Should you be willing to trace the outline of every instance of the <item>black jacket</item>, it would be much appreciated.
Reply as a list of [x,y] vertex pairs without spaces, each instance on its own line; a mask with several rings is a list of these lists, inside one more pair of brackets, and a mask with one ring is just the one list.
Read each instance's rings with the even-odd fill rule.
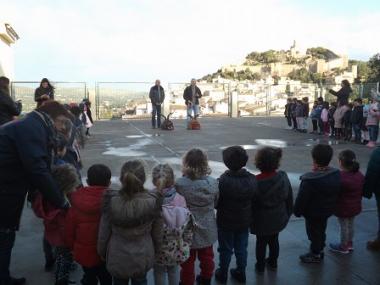
[[293,208],[293,194],[290,182],[286,173],[280,170],[276,175],[262,180],[258,179],[258,191],[255,197],[253,207],[253,221],[251,227],[251,233],[258,235],[270,235],[277,234],[285,228],[292,214]]
[[377,147],[372,153],[370,159],[368,163],[365,177],[365,181],[363,191],[363,196],[367,198],[371,198],[373,194],[380,195],[380,181],[379,177],[380,171],[380,147]]
[[18,116],[20,114],[21,110],[21,104],[15,103],[11,97],[7,94],[4,92],[0,90],[0,126],[12,120],[14,116]]
[[[187,87],[186,87],[184,91],[183,97],[186,105],[190,104],[192,101],[192,90],[191,85]],[[199,86],[195,86],[195,94],[196,96],[195,101],[195,105],[199,105],[199,98],[203,97],[202,96],[201,90],[197,87]]]
[[344,114],[343,118],[342,119],[342,123],[345,128],[352,128],[352,124],[351,120],[352,114],[352,110],[348,109],[350,110],[347,110]]
[[57,207],[65,207],[66,203],[62,193],[58,188],[50,173],[50,168],[52,157],[52,151],[54,144],[54,131],[52,123],[48,116],[34,111],[21,120],[6,124],[0,127],[0,228],[17,230],[18,229],[26,195],[28,191],[39,190],[51,203]]
[[159,97],[158,90],[158,86],[154,85],[156,86],[151,87],[149,94],[150,99],[152,104],[155,105],[160,105],[164,102],[165,98],[165,92],[163,87],[161,86],[159,86],[160,90],[160,95]]
[[349,96],[352,91],[353,90],[349,87],[345,86],[346,87],[343,87],[338,91],[337,92],[333,90],[330,89],[329,92],[333,95],[337,97],[338,106],[342,106],[348,104],[348,102]]
[[362,125],[363,123],[363,106],[357,106],[353,108],[353,110],[351,114],[351,120],[352,124]]
[[46,94],[47,95],[49,96],[51,100],[54,100],[54,89],[52,88],[46,88],[46,89],[42,87],[38,87],[35,91],[35,95],[34,93],[35,98],[34,98],[36,102],[41,102],[45,100],[40,98],[42,97],[41,96]]
[[219,179],[219,198],[216,209],[217,209],[217,222],[218,228],[230,231],[236,231],[248,229],[252,220],[251,208],[252,210],[252,200],[257,189],[257,182],[255,176],[246,170],[242,169],[238,171],[226,171]]
[[311,218],[316,217],[328,217],[332,215],[335,209],[336,203],[339,195],[341,182],[340,181],[340,173],[338,169],[330,168],[325,171],[316,171],[307,173],[301,176],[301,182],[298,195],[297,196],[294,207],[294,214],[298,217],[302,216]]

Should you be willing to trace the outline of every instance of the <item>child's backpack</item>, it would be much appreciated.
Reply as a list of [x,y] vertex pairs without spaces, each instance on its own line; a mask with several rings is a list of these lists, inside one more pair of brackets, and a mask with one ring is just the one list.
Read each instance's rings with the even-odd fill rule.
[[172,121],[170,120],[170,116],[174,113],[171,113],[166,116],[168,117],[163,116],[165,115],[161,115],[164,119],[164,120],[161,124],[161,129],[164,130],[174,130],[174,125]]
[[197,119],[199,115],[197,115],[194,117],[190,115],[189,114],[190,119],[191,119],[188,125],[188,129],[191,130],[200,130],[201,128],[199,121]]
[[193,216],[187,208],[169,205],[162,205],[162,215],[164,222],[162,232],[163,233],[162,242],[160,253],[156,254],[156,262],[159,264],[171,265],[180,264],[186,261],[190,256],[190,251],[193,234],[193,229],[195,225]]

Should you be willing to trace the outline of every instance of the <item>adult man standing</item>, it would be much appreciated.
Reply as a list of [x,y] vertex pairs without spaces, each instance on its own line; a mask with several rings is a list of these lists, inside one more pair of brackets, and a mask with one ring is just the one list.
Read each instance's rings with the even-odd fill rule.
[[165,93],[163,88],[160,84],[160,80],[156,79],[154,87],[151,87],[149,95],[152,105],[152,128],[155,129],[156,127],[156,115],[157,117],[157,128],[161,128],[161,106],[164,101],[165,97]]
[[45,198],[56,207],[61,208],[67,208],[68,204],[52,177],[50,170],[53,158],[53,151],[57,135],[57,131],[62,131],[66,129],[66,123],[71,116],[64,106],[54,101],[50,101],[41,106],[37,110],[30,113],[23,119],[6,124],[0,127],[0,285],[20,285],[26,282],[25,278],[12,278],[9,271],[12,249],[14,244],[16,232],[19,228],[25,197],[28,192],[40,191]]
[[190,120],[190,116],[192,116],[193,111],[194,113],[194,117],[195,117],[199,115],[199,100],[202,96],[201,90],[196,85],[196,81],[197,80],[193,79],[191,81],[191,85],[185,88],[183,96],[185,103],[187,107],[187,124],[189,124]]

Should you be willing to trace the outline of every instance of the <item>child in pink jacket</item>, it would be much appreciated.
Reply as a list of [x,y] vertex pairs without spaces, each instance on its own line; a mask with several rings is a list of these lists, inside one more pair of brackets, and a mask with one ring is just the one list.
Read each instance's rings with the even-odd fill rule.
[[372,102],[369,107],[368,117],[367,118],[366,125],[368,129],[369,133],[370,139],[369,143],[365,146],[371,147],[371,148],[376,146],[376,142],[378,137],[379,127],[379,118],[380,114],[379,111],[378,102],[371,100]]

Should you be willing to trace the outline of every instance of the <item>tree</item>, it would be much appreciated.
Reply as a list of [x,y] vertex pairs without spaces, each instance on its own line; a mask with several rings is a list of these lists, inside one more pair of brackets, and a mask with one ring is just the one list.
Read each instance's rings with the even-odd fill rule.
[[327,61],[331,60],[332,59],[338,58],[338,57],[335,53],[328,49],[321,47],[317,47],[315,48],[311,48],[307,49],[306,54],[310,55],[315,58],[320,59],[324,59]]
[[371,82],[380,82],[380,53],[378,53],[371,57],[368,63],[369,71],[368,81]]

